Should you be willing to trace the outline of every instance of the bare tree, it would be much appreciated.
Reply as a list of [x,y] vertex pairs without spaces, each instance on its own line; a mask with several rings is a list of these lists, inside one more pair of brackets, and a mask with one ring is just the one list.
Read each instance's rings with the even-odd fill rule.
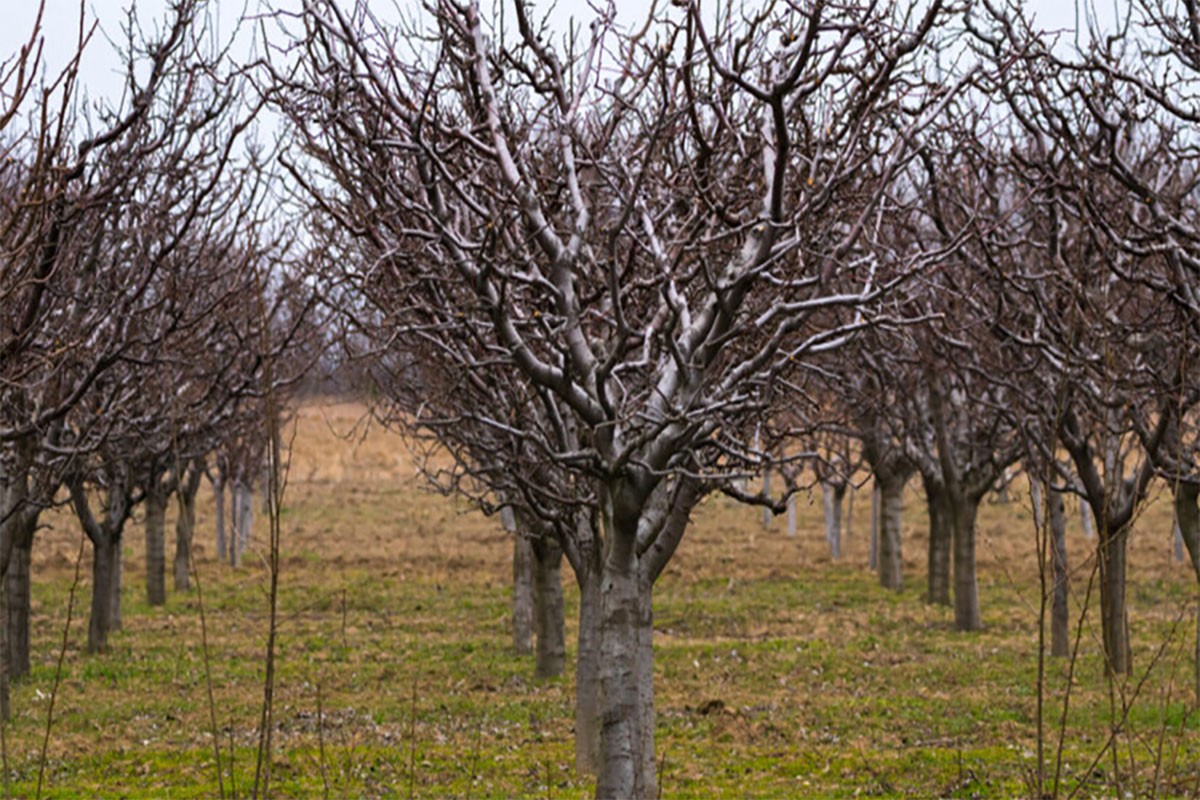
[[881,209],[900,216],[912,203],[891,190],[912,159],[911,143],[955,89],[927,85],[911,64],[944,12],[937,1],[919,15],[905,7],[806,7],[803,14],[767,9],[743,22],[725,14],[711,21],[694,5],[653,17],[643,33],[623,34],[608,16],[598,18],[585,46],[561,52],[535,27],[524,2],[511,9],[515,33],[484,23],[475,4],[434,3],[428,10],[432,47],[423,30],[398,30],[382,24],[361,3],[348,12],[317,1],[305,7],[296,72],[277,71],[277,100],[318,171],[293,170],[324,216],[354,239],[364,259],[342,262],[340,278],[364,298],[347,309],[388,338],[417,352],[433,352],[462,379],[514,383],[528,401],[546,406],[547,428],[514,429],[508,391],[464,417],[514,433],[534,459],[569,472],[593,499],[597,521],[584,541],[566,535],[561,544],[573,564],[591,561],[600,596],[600,681],[603,706],[597,796],[635,797],[655,794],[649,654],[652,586],[681,539],[693,504],[710,488],[737,493],[732,480],[763,459],[745,435],[812,353],[835,346],[872,322],[857,310],[943,254],[871,247]]

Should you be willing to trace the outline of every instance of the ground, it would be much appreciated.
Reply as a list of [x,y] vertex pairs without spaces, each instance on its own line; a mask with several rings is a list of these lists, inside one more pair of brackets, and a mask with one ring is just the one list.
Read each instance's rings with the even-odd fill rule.
[[[655,591],[655,628],[658,756],[664,797],[1032,796],[1038,783],[1038,624],[1040,600],[1031,509],[1019,483],[1008,504],[990,503],[981,511],[980,565],[984,631],[955,634],[952,610],[923,603],[926,517],[917,493],[908,498],[905,519],[905,591],[881,590],[866,567],[868,494],[857,495],[844,558],[833,564],[823,540],[819,496],[801,498],[800,535],[788,538],[782,518],[763,530],[759,511],[708,499]],[[592,784],[573,773],[572,677],[535,681],[530,660],[513,655],[509,627],[511,543],[496,521],[423,489],[401,438],[363,423],[359,405],[313,401],[298,412],[283,519],[278,689],[275,696],[271,793],[278,797],[587,797]],[[266,521],[259,517],[245,566],[237,571],[214,560],[212,498],[206,485],[200,496],[196,589],[154,609],[145,604],[140,519],[125,530],[124,628],[101,657],[85,655],[90,560],[75,523],[65,511],[48,514],[35,551],[33,674],[14,689],[14,718],[5,739],[11,795],[43,797],[239,797],[253,792],[267,629]],[[1131,591],[1135,673],[1125,683],[1105,681],[1095,612],[1081,626],[1068,712],[1062,717],[1070,664],[1045,659],[1043,772],[1047,792],[1058,777],[1063,796],[1196,796],[1200,791],[1200,728],[1191,691],[1196,584],[1188,566],[1171,558],[1169,502],[1159,496],[1139,520],[1133,537]],[[1069,532],[1074,619],[1085,602],[1098,606],[1090,548],[1073,513]],[[573,642],[577,594],[566,569],[569,642]],[[54,720],[43,759],[51,702]]]

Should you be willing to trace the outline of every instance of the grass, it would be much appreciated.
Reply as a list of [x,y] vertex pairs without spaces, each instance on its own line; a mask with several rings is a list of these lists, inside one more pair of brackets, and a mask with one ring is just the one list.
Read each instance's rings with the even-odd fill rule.
[[[860,494],[843,560],[832,564],[822,540],[819,503],[801,502],[801,535],[789,539],[782,519],[764,532],[758,512],[715,499],[706,501],[655,593],[657,742],[666,797],[892,796],[1005,797],[1029,794],[1036,758],[1036,567],[1028,501],[986,505],[981,514],[980,562],[984,631],[955,634],[952,610],[922,602],[925,515],[915,494],[906,513],[906,588],[886,593],[866,570],[865,496]],[[572,677],[534,681],[531,661],[512,654],[508,624],[510,544],[497,523],[420,489],[402,443],[381,430],[349,442],[333,434],[350,428],[359,410],[346,405],[312,405],[300,414],[285,512],[273,791],[282,797],[586,797],[592,785],[573,774]],[[218,795],[196,593],[171,595],[165,608],[145,605],[139,525],[132,522],[125,535],[124,630],[113,635],[111,653],[86,656],[87,585],[81,585],[50,746],[44,797],[206,798]],[[1188,566],[1170,560],[1170,507],[1160,499],[1140,519],[1132,540],[1131,619],[1135,668],[1125,692],[1142,685],[1117,738],[1117,759],[1101,754],[1115,716],[1099,653],[1098,620],[1086,620],[1066,727],[1062,786],[1083,796],[1195,796],[1200,788],[1200,718],[1191,695],[1196,585]],[[252,780],[267,620],[266,569],[260,553],[252,551],[239,571],[214,562],[210,504],[202,501],[197,568],[203,586],[226,796],[248,797]],[[67,514],[51,514],[35,553],[33,673],[16,687],[8,744],[13,796],[35,794],[40,745],[80,534]],[[1051,775],[1067,669],[1063,662],[1047,661],[1047,724]],[[1078,614],[1090,575],[1089,546],[1075,525],[1068,541],[1074,571],[1072,609]],[[573,642],[578,595],[567,574],[568,641]]]

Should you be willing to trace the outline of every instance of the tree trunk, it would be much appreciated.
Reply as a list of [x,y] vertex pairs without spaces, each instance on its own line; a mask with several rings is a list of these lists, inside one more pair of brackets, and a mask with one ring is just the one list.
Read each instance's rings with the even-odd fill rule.
[[118,541],[107,539],[94,545],[92,600],[88,634],[88,653],[95,653],[107,651],[107,637],[111,629],[112,615],[111,605],[115,593],[114,586],[119,583],[117,576],[120,546]]
[[557,542],[543,538],[533,544],[534,575],[537,648],[535,675],[540,678],[555,677],[562,674],[565,666],[564,602],[561,578],[562,551]]
[[878,557],[879,581],[884,588],[899,591],[903,585],[902,556],[902,495],[905,481],[901,479],[881,481],[881,512]]
[[[770,466],[766,466],[763,471],[762,486],[761,492],[764,497],[771,497],[771,492],[772,474]],[[773,517],[773,512],[769,507],[763,506],[762,511],[762,527],[767,530],[771,525]]]
[[192,554],[191,550],[195,527],[195,499],[199,484],[200,470],[194,469],[193,476],[181,484],[178,491],[179,505],[179,515],[176,522],[175,552],[173,566],[175,591],[185,592],[190,590],[190,567]]
[[600,673],[602,714],[600,760],[596,789],[597,800],[637,800],[649,796],[650,788],[644,785],[642,768],[644,739],[641,729],[644,716],[638,666],[640,644],[639,623],[644,610],[639,596],[640,580],[636,551],[636,526],[630,531],[616,530],[614,525],[608,525],[612,539],[604,565],[601,591],[600,646]]
[[579,775],[595,775],[599,767],[601,707],[600,698],[600,654],[599,623],[602,611],[601,586],[598,569],[577,576],[580,590],[579,630],[576,669],[575,736],[576,768]]
[[519,534],[514,536],[513,559],[513,597],[512,604],[513,642],[516,653],[523,656],[533,654],[534,614],[534,556],[531,542]]
[[953,538],[949,521],[950,512],[948,508],[945,490],[935,481],[925,477],[924,482],[929,519],[928,574],[927,601],[933,604],[950,605],[950,586],[952,542]]
[[642,575],[639,586],[639,614],[637,626],[638,647],[636,661],[636,680],[640,706],[641,762],[641,784],[644,798],[657,798],[658,790],[655,738],[655,718],[653,668],[653,630],[652,583]]
[[145,502],[146,575],[147,602],[150,606],[159,606],[165,604],[166,597],[165,580],[165,513],[168,497],[155,487],[146,493]]
[[225,561],[228,556],[227,549],[226,522],[225,495],[225,482],[219,472],[213,483],[215,506],[215,524],[217,557],[219,561]]
[[955,626],[957,631],[976,631],[982,628],[976,566],[976,523],[979,500],[970,495],[960,498],[954,503],[953,528],[953,549]]
[[108,608],[108,628],[109,632],[121,630],[123,626],[122,619],[122,599],[121,595],[123,580],[123,552],[120,539],[116,538],[113,543],[112,562],[112,579],[109,587],[111,591]]
[[1098,552],[1100,563],[1101,612],[1106,665],[1109,672],[1116,675],[1126,675],[1131,669],[1131,650],[1128,633],[1128,616],[1126,600],[1127,551],[1128,528],[1111,531],[1105,524],[1099,532]]
[[881,493],[877,479],[873,483],[871,495],[869,547],[868,568],[875,571],[878,567],[878,560],[881,507]]
[[233,485],[232,499],[233,511],[233,528],[230,539],[230,562],[235,567],[240,567],[242,562],[242,555],[250,540],[253,515],[253,496],[251,488],[240,481],[235,481]]
[[831,558],[835,560],[840,559],[842,552],[842,502],[846,489],[845,484],[834,484],[827,482],[821,482],[823,502],[823,508],[827,542],[830,548]]
[[1181,562],[1185,560],[1184,544],[1181,527],[1177,516],[1174,521],[1172,534],[1173,548],[1174,561]]
[[1051,654],[1055,657],[1068,657],[1070,653],[1068,596],[1069,589],[1068,568],[1065,533],[1066,529],[1066,515],[1062,493],[1051,490],[1048,493],[1049,527],[1048,534],[1050,538],[1053,585],[1051,621]]
[[1095,534],[1095,520],[1090,506],[1088,502],[1080,497],[1079,504],[1081,524],[1085,538],[1090,539],[1094,538]]
[[[1200,588],[1200,509],[1197,502],[1200,495],[1200,485],[1180,483],[1176,486],[1175,499],[1176,520],[1179,526],[1180,533],[1189,554],[1198,585]],[[1196,703],[1200,707],[1200,607],[1197,611],[1197,635],[1194,656]]]
[[853,517],[855,493],[855,487],[853,483],[848,483],[847,494],[845,521],[843,528],[843,538],[848,541],[851,537],[853,533]]
[[794,493],[788,497],[787,506],[787,535],[794,538],[797,534],[797,520],[796,497]]
[[27,520],[22,520],[23,524],[14,527],[14,535],[6,584],[7,603],[6,614],[9,676],[14,679],[27,675],[31,668],[30,631],[31,596],[31,569],[32,547],[38,516],[31,514]]

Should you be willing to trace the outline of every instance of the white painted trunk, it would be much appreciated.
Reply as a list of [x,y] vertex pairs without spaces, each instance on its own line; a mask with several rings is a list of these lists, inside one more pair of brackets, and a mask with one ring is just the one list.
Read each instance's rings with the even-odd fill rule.
[[797,520],[796,497],[794,494],[788,497],[787,508],[787,535],[794,538],[797,534]]

